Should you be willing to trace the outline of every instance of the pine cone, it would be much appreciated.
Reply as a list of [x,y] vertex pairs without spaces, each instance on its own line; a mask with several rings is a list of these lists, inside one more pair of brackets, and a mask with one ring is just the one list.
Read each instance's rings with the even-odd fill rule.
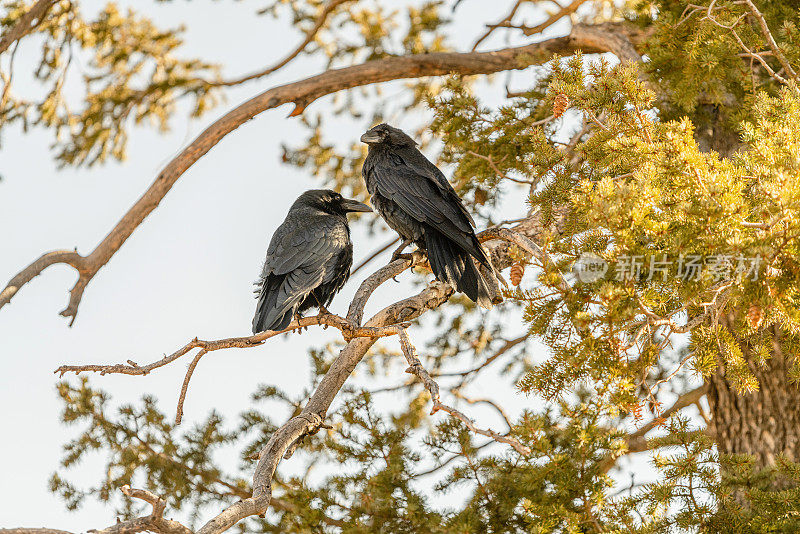
[[749,323],[752,328],[757,328],[761,324],[763,317],[763,309],[759,306],[755,304],[751,304],[747,313],[747,316]]
[[519,285],[524,274],[524,265],[520,263],[515,263],[510,270],[510,280],[514,286],[519,286]]
[[564,93],[559,93],[554,100],[553,105],[553,115],[555,119],[560,118],[569,107],[570,101],[568,97]]
[[488,199],[488,195],[487,191],[481,188],[476,188],[474,194],[475,204],[482,205],[486,203]]

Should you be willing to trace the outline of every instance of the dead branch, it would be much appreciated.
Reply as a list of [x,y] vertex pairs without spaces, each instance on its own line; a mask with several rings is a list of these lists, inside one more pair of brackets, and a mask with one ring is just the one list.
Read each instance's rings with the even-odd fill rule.
[[480,364],[470,369],[463,371],[457,371],[437,374],[436,377],[442,377],[461,376],[465,378],[481,370],[514,347],[528,340],[531,334],[524,334],[525,335],[506,341],[495,353]]
[[[197,534],[209,534],[223,532],[245,517],[265,513],[271,502],[272,479],[280,459],[306,435],[316,432],[322,425],[328,409],[336,395],[369,348],[375,343],[376,338],[360,337],[351,340],[342,350],[312,395],[304,409],[275,432],[261,452],[254,476],[252,497],[234,504],[219,514],[200,529]],[[365,327],[380,328],[412,320],[428,310],[433,309],[446,302],[453,290],[447,285],[434,281],[430,286],[417,295],[386,307],[369,320]],[[402,259],[390,265],[409,263]]]
[[71,292],[68,305],[60,314],[74,322],[84,290],[96,274],[113,256],[143,221],[159,204],[184,172],[208,152],[227,135],[246,122],[264,111],[289,103],[296,104],[292,116],[302,113],[303,109],[319,98],[346,89],[393,80],[453,74],[476,75],[518,69],[548,61],[555,53],[568,54],[581,50],[585,53],[613,52],[623,61],[638,61],[640,57],[631,42],[641,40],[642,31],[624,23],[605,23],[596,25],[576,24],[569,35],[540,42],[489,52],[449,53],[433,53],[381,59],[345,68],[333,69],[309,78],[269,89],[233,109],[212,124],[167,164],[151,185],[92,252],[85,256],[74,253],[55,252],[46,254],[22,270],[0,293],[0,308],[8,304],[21,287],[50,266],[59,263],[70,265],[78,271],[79,277]]
[[23,16],[19,18],[15,25],[8,30],[0,39],[0,54],[6,51],[12,43],[16,42],[24,37],[40,25],[48,10],[55,4],[57,0],[38,0]]
[[400,237],[399,236],[383,245],[357,264],[356,266],[352,268],[350,275],[351,277],[367,265],[381,254],[386,251],[399,241]]
[[[789,81],[782,77],[780,73],[776,73],[766,61],[762,55],[751,50],[744,42],[739,35],[735,28],[737,24],[747,16],[747,14],[741,15],[733,24],[727,25],[720,23],[713,15],[713,11],[717,0],[712,0],[707,9],[705,18],[717,26],[731,31],[733,36],[739,45],[745,52],[745,56],[758,61],[771,77],[780,83],[789,85]],[[767,33],[766,37],[769,41],[772,38],[768,28],[765,29]],[[754,5],[750,4],[755,11],[758,12]]]
[[433,404],[431,416],[440,410],[446,412],[460,420],[474,433],[482,435],[511,446],[521,454],[527,455],[531,453],[530,449],[514,438],[506,435],[502,435],[490,429],[481,429],[475,426],[474,422],[466,415],[452,407],[441,403],[438,385],[422,365],[410,340],[405,330],[397,327],[397,332],[400,342],[402,351],[409,365],[405,372],[416,376],[430,393]]
[[469,404],[484,404],[492,408],[503,420],[510,431],[513,427],[511,420],[506,412],[501,405],[489,398],[473,398],[467,396],[457,387],[450,390],[455,397]]
[[279,331],[266,331],[250,336],[228,338],[216,340],[202,340],[195,338],[178,350],[167,356],[155,362],[142,366],[129,359],[126,364],[98,365],[94,364],[80,365],[62,365],[53,372],[62,376],[67,373],[98,372],[102,375],[108,374],[147,375],[153,370],[164,366],[178,359],[192,350],[199,347],[203,353],[232,348],[250,348],[262,345],[266,340],[279,335],[311,326],[321,325],[334,327],[342,331],[345,340],[360,337],[373,337],[377,338],[395,334],[393,329],[381,328],[357,327],[343,318],[336,315],[323,313],[315,316],[304,317],[298,321],[294,319],[286,329]]
[[548,28],[563,18],[572,14],[583,4],[587,2],[587,0],[573,0],[570,4],[562,8],[558,11],[550,16],[547,20],[535,26],[517,25],[508,24],[504,25],[507,27],[521,30],[525,36],[530,36],[539,33]]
[[392,262],[374,273],[364,280],[359,288],[350,304],[347,315],[347,321],[352,324],[356,325],[360,325],[363,318],[364,309],[369,298],[376,289],[382,284],[391,278],[400,274],[407,269],[424,261],[424,255],[419,252],[415,252],[412,256],[412,260],[399,259]]
[[88,533],[101,534],[132,534],[143,531],[154,532],[161,534],[193,534],[191,530],[177,521],[169,520],[162,517],[166,507],[166,502],[161,498],[146,490],[132,488],[127,484],[120,489],[128,497],[142,500],[152,505],[152,513],[147,516],[121,522],[101,530],[89,530]]
[[772,34],[762,14],[752,1],[753,0],[744,0],[751,12],[758,22],[762,33],[775,57],[776,57],[787,74],[796,82],[798,78],[796,73],[787,59],[776,43]]
[[[675,413],[689,406],[698,402],[708,392],[708,387],[704,385],[695,389],[680,395],[672,406],[634,432],[625,437],[627,451],[623,454],[642,452],[648,450],[648,445],[645,437],[647,433],[663,422]],[[608,456],[598,464],[601,472],[606,473],[615,465],[619,457]]]
[[291,52],[281,60],[269,67],[258,72],[235,79],[212,83],[208,85],[219,87],[239,85],[268,75],[280,69],[289,63],[304,51],[309,44],[313,42],[319,32],[325,25],[330,15],[341,5],[352,0],[330,0],[322,9],[316,20],[314,26],[307,32],[303,41]]
[[48,528],[44,527],[38,528],[26,528],[9,528],[8,529],[0,528],[0,534],[74,534],[70,532],[62,530]]
[[510,24],[524,0],[517,0],[508,14],[500,21],[496,23],[486,25],[487,31],[473,44],[472,51],[475,51],[480,44],[486,39],[497,29],[501,27],[505,27],[506,25]]

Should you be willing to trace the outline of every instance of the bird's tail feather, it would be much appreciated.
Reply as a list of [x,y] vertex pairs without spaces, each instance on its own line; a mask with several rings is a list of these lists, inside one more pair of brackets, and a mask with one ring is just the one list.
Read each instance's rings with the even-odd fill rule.
[[261,281],[262,285],[252,325],[254,334],[269,330],[276,331],[285,329],[290,323],[300,304],[300,299],[282,299],[279,303],[279,296],[286,296],[285,292],[280,290],[285,277],[271,275]]
[[492,300],[488,285],[478,270],[470,254],[462,249],[441,233],[433,229],[427,229],[425,234],[428,259],[432,269],[437,279],[450,285],[466,295],[480,306],[488,309],[492,307]]

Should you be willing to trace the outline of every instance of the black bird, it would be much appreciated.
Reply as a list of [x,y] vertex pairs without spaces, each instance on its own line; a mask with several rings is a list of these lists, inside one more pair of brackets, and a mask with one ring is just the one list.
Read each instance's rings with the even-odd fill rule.
[[494,273],[491,263],[474,232],[474,222],[459,197],[442,172],[417,149],[415,141],[401,130],[385,124],[379,124],[362,135],[360,140],[370,146],[362,171],[374,207],[392,229],[399,233],[404,242],[399,251],[412,242],[427,253],[430,265],[437,279],[447,283],[483,307],[491,308],[492,301],[486,280],[481,276],[472,258]]
[[344,198],[333,190],[306,190],[292,205],[284,221],[274,233],[269,245],[265,262],[257,285],[258,301],[252,325],[254,333],[269,330],[282,330],[288,326],[293,317],[312,307],[318,307],[324,310],[349,277],[353,256],[353,250],[346,213],[351,212],[369,212],[372,208],[359,202]]

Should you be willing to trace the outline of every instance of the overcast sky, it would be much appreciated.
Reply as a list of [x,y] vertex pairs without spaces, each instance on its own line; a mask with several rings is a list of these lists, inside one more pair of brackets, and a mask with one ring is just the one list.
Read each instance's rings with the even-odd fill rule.
[[[0,314],[0,404],[4,418],[0,454],[0,527],[45,526],[78,532],[114,523],[111,507],[89,500],[79,512],[67,512],[59,498],[47,491],[47,479],[56,468],[62,445],[76,430],[60,426],[53,370],[61,364],[116,363],[131,359],[143,365],[173,351],[195,336],[210,339],[248,334],[255,303],[251,292],[270,237],[297,194],[320,184],[305,173],[280,164],[280,144],[299,145],[305,133],[296,119],[286,119],[290,105],[266,112],[233,132],[181,177],[176,186],[88,286],[72,329],[60,315],[77,274],[71,268],[56,265],[25,287]],[[40,130],[4,132],[0,154],[0,283],[5,281],[46,250],[74,248],[88,254],[148,186],[169,158],[227,109],[269,87],[319,72],[321,63],[303,58],[268,78],[227,91],[227,101],[198,121],[188,121],[185,113],[176,115],[166,136],[140,127],[131,134],[127,161],[91,168],[57,170],[50,153],[51,134]],[[301,37],[286,21],[254,16],[255,3],[199,1],[187,3],[123,2],[152,17],[162,28],[186,24],[186,54],[222,64],[228,77],[259,70],[291,50]],[[212,407],[231,419],[248,406],[250,394],[259,383],[272,382],[293,393],[307,385],[306,348],[335,338],[336,331],[315,329],[303,335],[274,340],[256,349],[223,351],[207,355],[194,374],[185,408],[185,425],[203,418]],[[116,403],[137,401],[145,392],[158,396],[162,410],[172,415],[188,360],[159,370],[146,377],[91,376],[92,384],[112,393]],[[487,2],[465,1],[456,15],[463,41],[452,43],[465,51],[488,17],[497,19],[510,2],[492,2],[492,15],[486,13]],[[39,57],[36,39],[27,39],[17,52],[14,90],[19,94],[36,90],[28,76]],[[385,242],[389,234],[370,237],[357,226],[353,234],[356,262]],[[375,294],[368,313],[402,295],[410,274],[403,274],[401,286],[388,286]],[[327,132],[343,140],[355,139],[367,125],[338,120]],[[100,457],[83,465],[71,478],[80,483],[99,480]],[[349,283],[330,308],[342,314],[365,272]],[[306,113],[325,111],[329,98],[315,102]],[[83,1],[84,12],[98,9],[102,2]],[[524,215],[522,193],[510,202]],[[497,38],[484,43],[485,50],[506,44]],[[408,128],[418,125],[399,117],[394,124]]]

